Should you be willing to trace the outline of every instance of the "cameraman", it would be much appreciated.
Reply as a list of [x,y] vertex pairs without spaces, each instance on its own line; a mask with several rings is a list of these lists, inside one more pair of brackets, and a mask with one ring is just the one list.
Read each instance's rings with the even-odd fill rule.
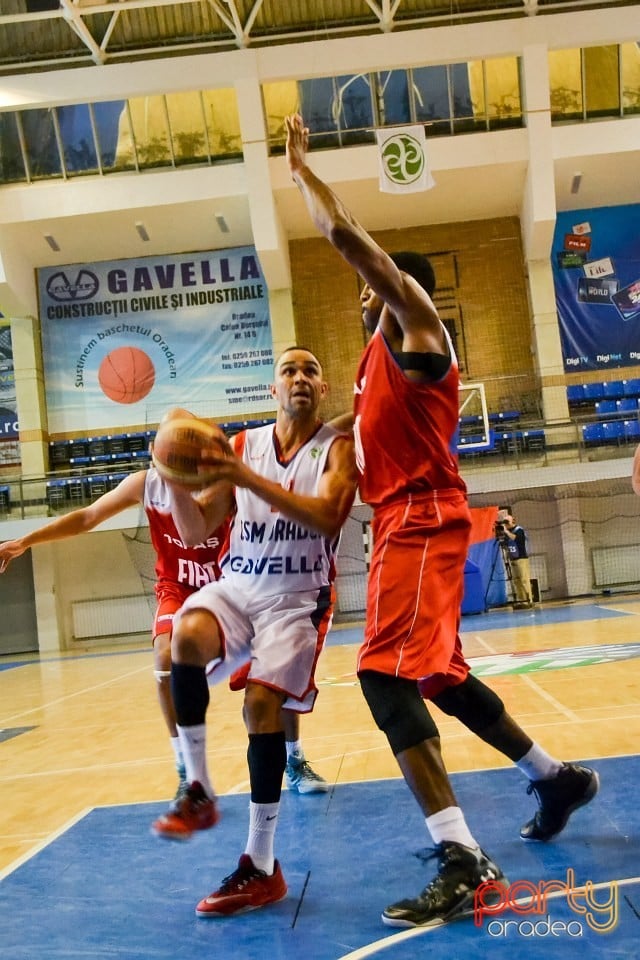
[[506,548],[508,552],[515,598],[514,609],[532,608],[532,601],[530,575],[530,565],[527,547],[527,536],[525,531],[516,521],[512,515],[507,515],[502,523],[502,531]]

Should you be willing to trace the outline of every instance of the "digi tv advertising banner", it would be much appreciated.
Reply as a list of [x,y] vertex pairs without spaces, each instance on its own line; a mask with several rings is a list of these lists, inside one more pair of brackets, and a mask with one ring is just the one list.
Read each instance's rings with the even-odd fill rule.
[[184,406],[201,415],[232,419],[273,410],[274,404],[268,388],[272,380],[273,352],[267,288],[254,247],[244,247],[213,252],[51,267],[37,271],[49,433],[83,432],[89,434],[125,427],[156,423],[171,406]]
[[595,370],[636,365],[640,364],[640,204],[560,213],[557,218],[552,255],[555,288],[565,372],[583,369]]

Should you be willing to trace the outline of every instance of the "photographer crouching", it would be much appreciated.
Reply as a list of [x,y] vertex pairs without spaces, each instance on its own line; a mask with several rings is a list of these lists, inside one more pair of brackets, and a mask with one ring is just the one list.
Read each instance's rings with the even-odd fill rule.
[[[496,524],[496,535],[504,544],[508,553],[515,599],[514,609],[525,609],[533,606],[530,576],[530,565],[527,544],[527,536],[525,530],[516,521],[512,515],[507,515],[504,519]],[[500,528],[500,533],[498,536],[498,528]]]

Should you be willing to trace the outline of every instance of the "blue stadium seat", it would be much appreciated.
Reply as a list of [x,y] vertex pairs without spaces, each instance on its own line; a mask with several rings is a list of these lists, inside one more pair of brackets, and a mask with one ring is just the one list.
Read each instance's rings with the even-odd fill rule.
[[108,479],[106,475],[92,475],[87,478],[88,495],[90,499],[94,500],[106,493],[108,489]]
[[107,477],[107,486],[109,490],[115,489],[119,485],[121,481],[125,479],[129,475],[126,473],[117,473],[115,474],[109,474]]
[[496,413],[490,413],[488,418],[491,424],[499,425],[503,423],[513,423],[518,421],[520,417],[520,411],[509,410]]
[[47,481],[46,486],[46,500],[50,508],[55,509],[62,507],[67,502],[66,487],[66,479]]
[[640,441],[640,420],[636,419],[631,420],[626,420],[623,422],[624,430],[624,437],[626,442],[636,442]]
[[613,421],[606,421],[602,423],[604,437],[605,443],[610,443],[619,444],[625,438],[624,424],[622,420],[617,420]]
[[0,513],[8,513],[10,509],[10,489],[8,485],[2,485],[0,488]]
[[631,379],[623,381],[624,397],[640,397],[640,378],[631,378]]
[[526,430],[522,432],[522,439],[523,449],[528,451],[543,450],[546,448],[546,439],[544,429],[533,429],[531,430]]
[[584,389],[584,396],[586,401],[596,402],[605,399],[604,384],[599,382],[592,383],[587,383],[583,385]]
[[586,446],[592,446],[602,444],[605,442],[604,432],[602,423],[590,423],[582,425],[582,439]]
[[569,404],[575,406],[585,403],[584,384],[572,384],[567,386],[566,390],[567,394],[567,400]]
[[638,411],[638,400],[634,397],[625,397],[616,401],[616,406],[618,414],[636,414]]
[[595,414],[600,417],[605,416],[609,416],[617,412],[617,401],[613,399],[605,399],[595,403]]
[[616,380],[618,381],[604,382],[603,385],[605,398],[614,399],[620,398],[624,396],[624,385],[622,380]]

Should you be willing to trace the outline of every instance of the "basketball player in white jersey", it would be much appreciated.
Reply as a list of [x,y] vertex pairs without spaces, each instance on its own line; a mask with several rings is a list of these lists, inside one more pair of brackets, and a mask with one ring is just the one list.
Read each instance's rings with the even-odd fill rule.
[[[224,680],[242,661],[251,660],[245,693],[244,716],[249,738],[248,757],[251,792],[249,836],[237,867],[218,888],[196,906],[196,914],[204,918],[227,916],[281,900],[288,890],[273,848],[286,755],[281,707],[303,713],[312,710],[317,693],[313,672],[331,621],[334,602],[335,556],[341,529],[355,496],[356,473],[352,439],[319,420],[318,408],[328,389],[318,359],[307,348],[291,347],[276,362],[272,394],[279,404],[275,424],[244,431],[233,438],[233,448],[223,459],[203,452],[203,464],[218,467],[218,477],[234,485],[233,516],[228,541],[221,555],[222,578],[190,597],[175,617],[172,641],[172,686],[182,748],[191,785],[181,809],[177,804],[153,826],[158,835],[179,839],[199,825],[199,811],[216,810],[206,764],[205,721],[210,684]],[[198,503],[187,490],[176,489],[174,517],[182,539],[189,544],[200,541],[203,531],[215,527],[233,506],[222,496]]]
[[[173,616],[188,596],[220,575],[219,555],[227,530],[227,520],[222,521],[217,529],[206,532],[197,545],[189,547],[181,540],[172,517],[172,491],[154,468],[145,471],[137,471],[120,482],[118,486],[84,507],[72,511],[19,538],[0,543],[0,573],[4,572],[11,560],[20,556],[28,549],[41,543],[57,541],[91,531],[101,523],[130,507],[141,505],[147,516],[151,541],[156,556],[154,592],[158,601],[152,629],[154,668],[160,709],[168,731],[178,777],[176,798],[180,798],[186,788],[186,775],[176,725],[176,718],[170,686],[171,664],[170,640]],[[300,737],[299,716],[288,711],[284,716],[288,759],[286,779],[288,788],[301,794],[326,792],[329,784],[313,770],[305,757]],[[174,408],[168,416],[179,417],[192,414],[180,408]],[[238,671],[232,690],[239,687],[242,671]]]

